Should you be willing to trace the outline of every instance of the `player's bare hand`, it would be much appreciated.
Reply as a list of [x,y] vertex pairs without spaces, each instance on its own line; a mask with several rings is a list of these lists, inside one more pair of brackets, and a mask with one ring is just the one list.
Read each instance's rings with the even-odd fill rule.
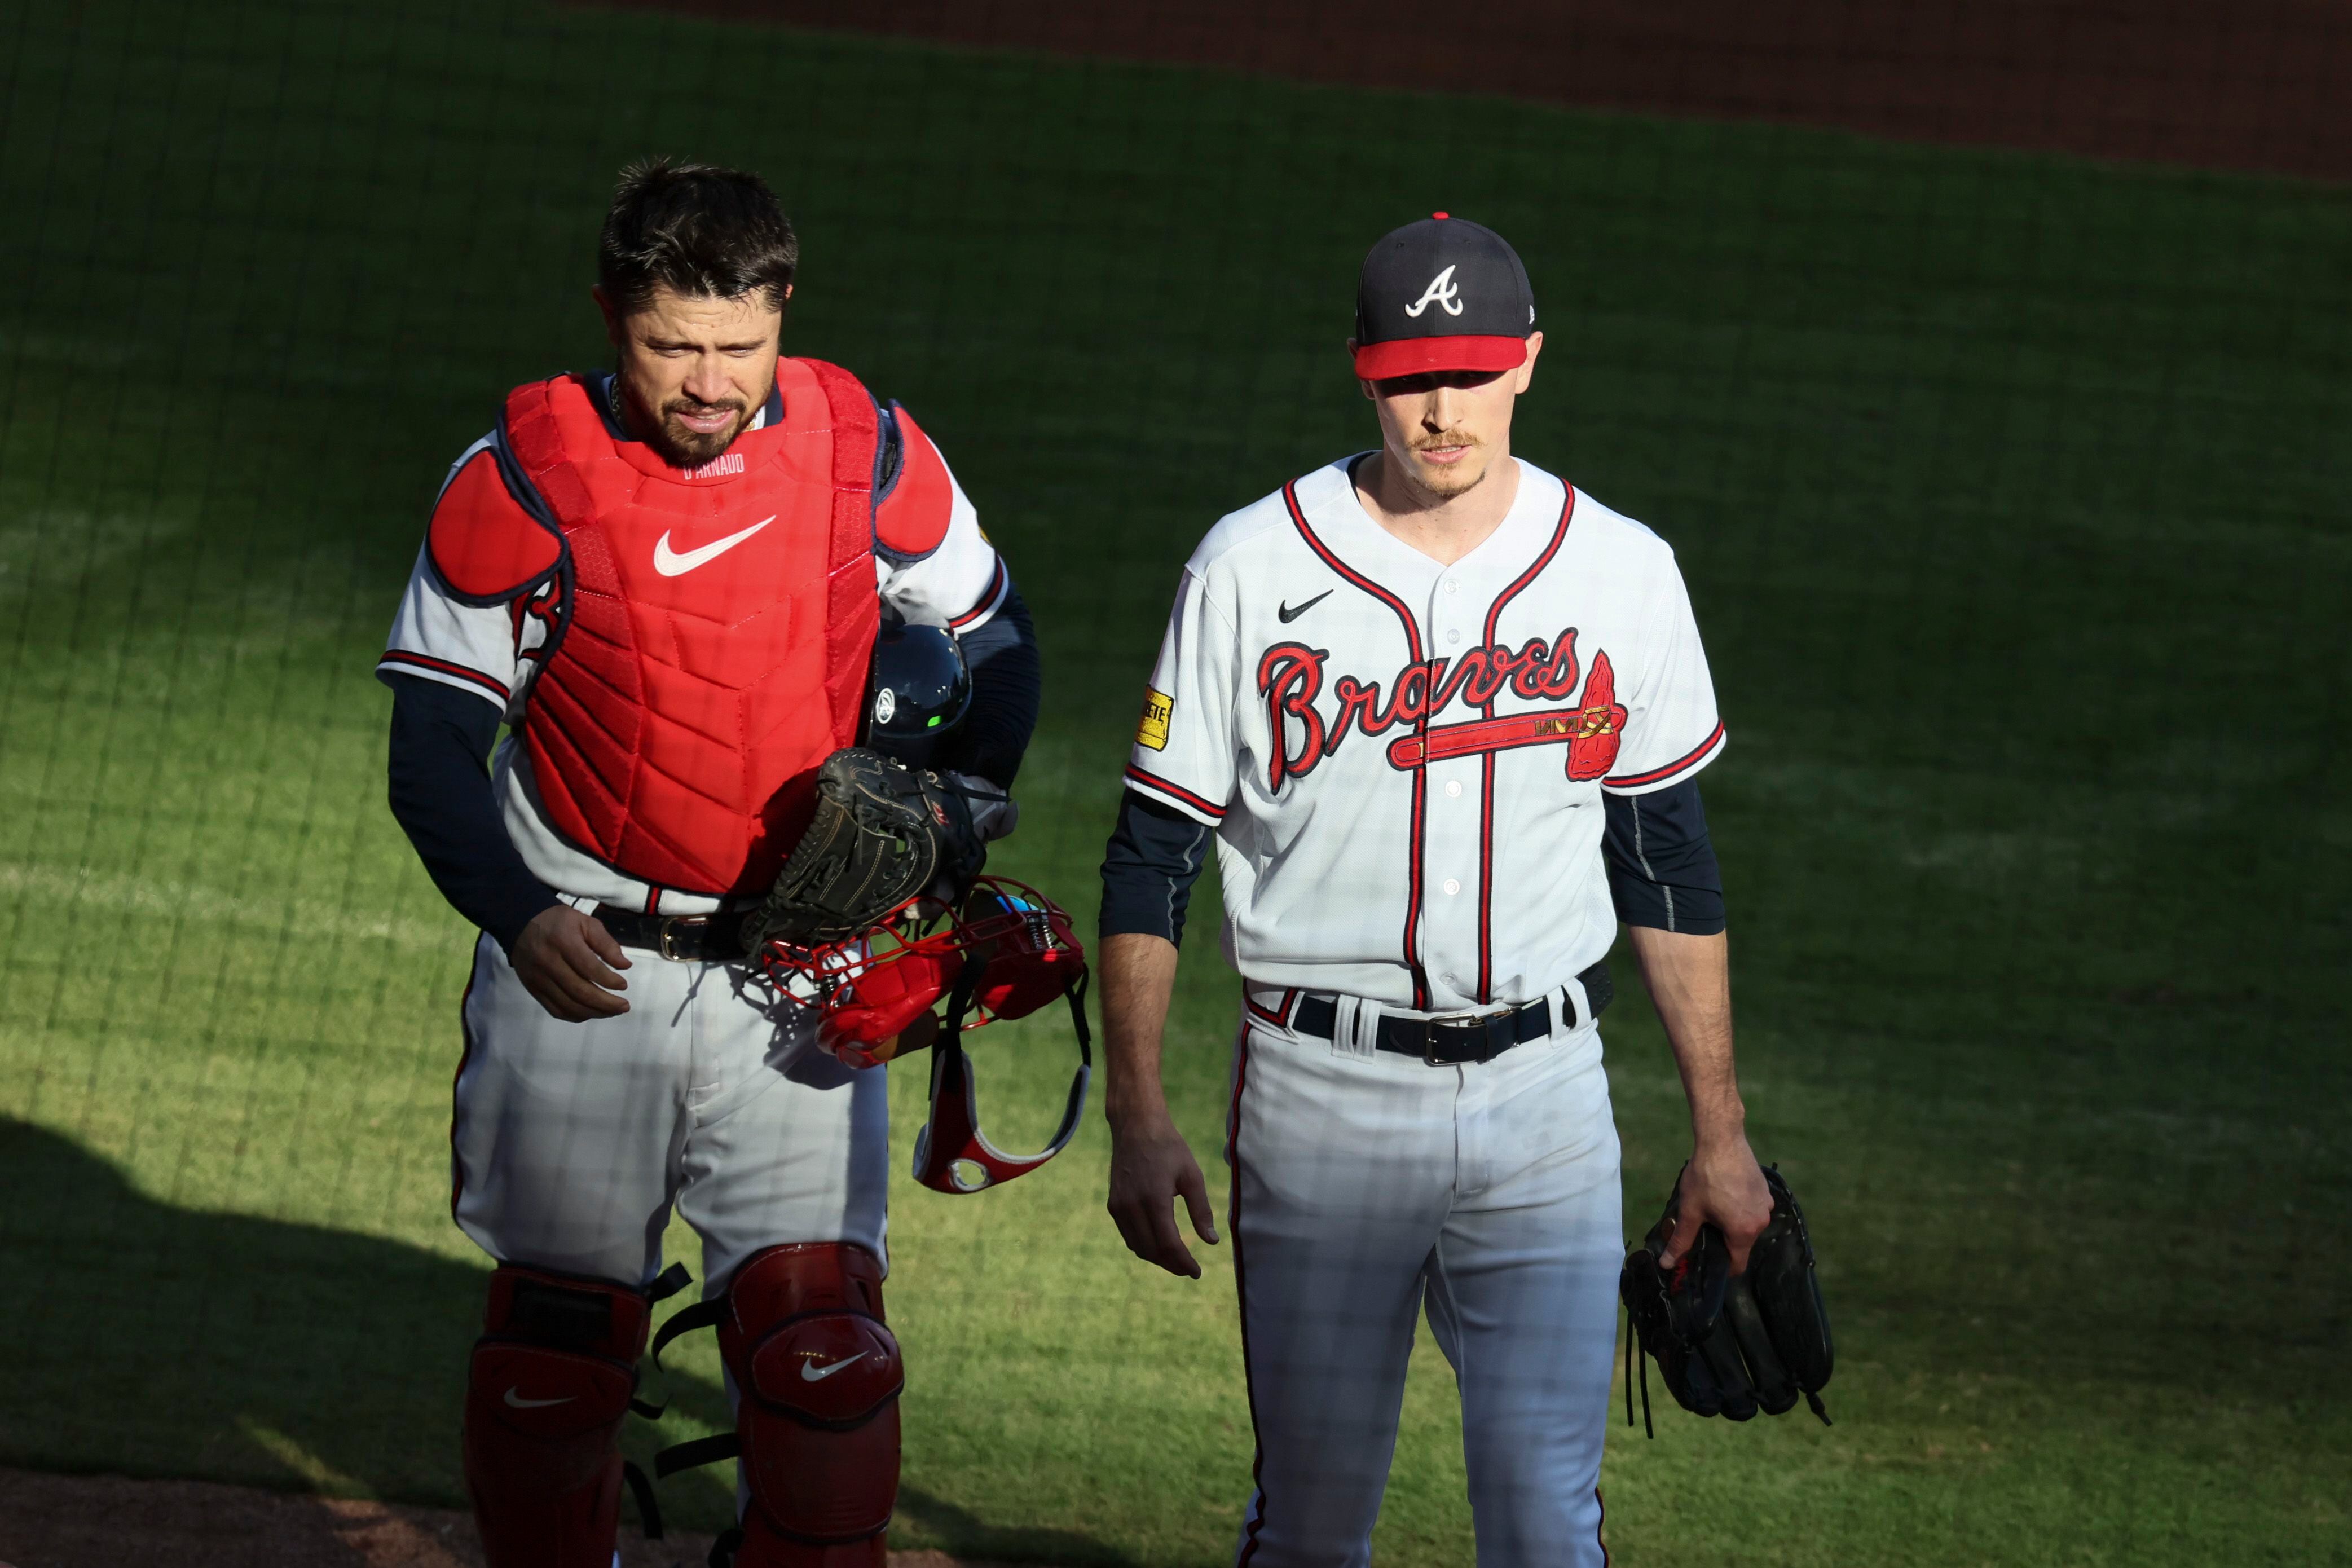
[[1662,1267],[1671,1268],[1695,1241],[1702,1226],[1713,1223],[1727,1241],[1731,1274],[1745,1273],[1752,1246],[1770,1220],[1773,1205],[1761,1169],[1743,1133],[1701,1144],[1683,1171],[1678,1186],[1678,1210],[1675,1225],[1659,1261]]
[[1199,1279],[1202,1269],[1183,1239],[1174,1217],[1173,1203],[1181,1197],[1196,1237],[1213,1246],[1219,1240],[1202,1169],[1173,1123],[1163,1116],[1139,1126],[1114,1127],[1108,1208],[1127,1245],[1139,1258],[1180,1276]]
[[616,971],[632,967],[618,942],[600,922],[571,907],[558,903],[533,918],[520,933],[509,956],[518,977],[551,1016],[562,1021],[579,1022],[626,1013],[625,983]]

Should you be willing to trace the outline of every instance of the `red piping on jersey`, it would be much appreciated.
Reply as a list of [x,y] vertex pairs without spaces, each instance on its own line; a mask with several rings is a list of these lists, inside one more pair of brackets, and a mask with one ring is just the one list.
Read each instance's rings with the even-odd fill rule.
[[1251,1415],[1254,1445],[1252,1473],[1255,1507],[1236,1561],[1236,1568],[1246,1568],[1255,1556],[1265,1510],[1262,1477],[1264,1447],[1258,1422],[1250,1342],[1244,1259],[1239,1215],[1244,1172],[1238,1147],[1243,1097],[1246,1078],[1250,1028],[1244,1022],[1238,1038],[1225,1152],[1232,1175],[1228,1211],[1228,1227],[1232,1239],[1244,1369],[1245,1395]]
[[[1403,929],[1403,954],[1412,978],[1414,1010],[1426,1010],[1430,1005],[1430,990],[1418,951],[1418,924],[1422,906],[1426,769],[1412,769],[1412,784],[1408,904]],[[1423,658],[1416,618],[1398,597],[1343,563],[1318,538],[1308,524],[1296,497],[1294,479],[1284,486],[1283,495],[1297,530],[1313,552],[1339,576],[1386,604],[1399,617],[1408,639],[1409,664],[1419,665]],[[1413,721],[1415,734],[1425,731],[1428,715],[1424,712]],[[1279,733],[1275,738],[1277,747],[1286,743]]]
[[[1491,1001],[1491,920],[1492,907],[1494,793],[1497,758],[1491,751],[1482,758],[1480,823],[1480,895],[1478,917],[1478,966],[1475,998],[1482,1005]],[[1500,614],[1506,605],[1546,570],[1560,547],[1570,526],[1577,493],[1573,485],[1565,485],[1566,498],[1552,538],[1532,564],[1492,602],[1484,626],[1483,641],[1489,647],[1496,644]],[[1484,718],[1495,718],[1492,695],[1483,708]]]
[[1221,819],[1228,812],[1225,806],[1212,804],[1202,797],[1149,773],[1131,763],[1124,772],[1129,782],[1165,795],[1213,818]]
[[1278,1027],[1288,1028],[1299,993],[1295,989],[1285,989],[1275,1011],[1269,1011],[1258,1005],[1244,989],[1244,1008],[1253,1016]]
[[973,607],[948,623],[951,631],[959,631],[977,620],[995,607],[1005,584],[1006,569],[1000,554],[987,586]]
[[1663,766],[1640,774],[1606,778],[1602,782],[1605,786],[1622,789],[1656,782],[1666,778],[1688,766],[1717,746],[1724,737],[1724,726],[1720,722],[1698,746],[1680,758]]
[[379,660],[380,664],[408,665],[455,677],[495,694],[502,703],[510,698],[510,690],[506,685],[485,674],[457,663],[404,650],[386,650]]

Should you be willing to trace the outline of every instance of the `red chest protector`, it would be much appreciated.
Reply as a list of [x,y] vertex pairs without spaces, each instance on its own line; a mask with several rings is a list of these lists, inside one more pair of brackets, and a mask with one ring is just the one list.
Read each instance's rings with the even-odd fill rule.
[[[690,473],[668,466],[647,445],[617,437],[579,376],[530,384],[509,395],[494,447],[504,490],[520,508],[500,545],[478,524],[436,515],[433,558],[459,595],[485,603],[546,581],[556,584],[556,634],[530,690],[520,730],[547,818],[562,835],[623,873],[657,887],[712,896],[763,892],[811,816],[814,769],[832,751],[855,742],[877,618],[875,493],[883,417],[867,391],[847,372],[822,362],[782,359],[777,371],[782,416],[738,438],[719,458]],[[935,545],[945,529],[949,488],[935,452],[900,411],[895,411],[906,460],[891,482],[893,513],[925,513],[911,529]]]

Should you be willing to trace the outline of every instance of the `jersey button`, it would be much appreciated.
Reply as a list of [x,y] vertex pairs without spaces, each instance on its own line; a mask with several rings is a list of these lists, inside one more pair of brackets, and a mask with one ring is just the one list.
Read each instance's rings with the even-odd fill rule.
[[1446,635],[1446,639],[1449,644],[1458,644],[1461,639],[1461,634],[1458,628],[1449,629]]
[[1461,889],[1461,882],[1455,879],[1447,879],[1443,885],[1444,892],[1449,895],[1457,895]]
[[1458,798],[1463,794],[1463,786],[1459,780],[1448,782],[1444,787],[1444,792],[1447,796]]
[[1458,580],[1449,578],[1444,581],[1444,591],[1449,595],[1458,593],[1459,589]]

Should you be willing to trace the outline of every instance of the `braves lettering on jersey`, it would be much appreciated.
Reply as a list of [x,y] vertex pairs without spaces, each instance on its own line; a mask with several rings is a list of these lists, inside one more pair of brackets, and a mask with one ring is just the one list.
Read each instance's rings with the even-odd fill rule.
[[783,359],[768,405],[724,455],[687,471],[625,436],[611,412],[609,377],[564,377],[516,389],[497,431],[462,455],[445,484],[380,668],[445,682],[495,701],[518,734],[499,749],[494,772],[507,829],[540,879],[573,899],[674,914],[706,912],[726,896],[763,889],[806,817],[813,769],[832,751],[853,741],[881,599],[909,621],[970,630],[996,613],[1010,580],[936,447],[900,407],[881,408],[848,374],[818,362]]
[[1323,468],[1219,522],[1184,570],[1127,775],[1129,784],[1219,829],[1228,956],[1250,985],[1252,1008],[1276,1016],[1304,990],[1364,997],[1393,1008],[1439,1013],[1522,1004],[1558,988],[1607,952],[1617,927],[1601,855],[1602,790],[1635,795],[1686,778],[1716,757],[1725,740],[1692,611],[1670,548],[1649,531],[1523,461],[1516,502],[1495,532],[1462,560],[1444,566],[1393,538],[1364,511],[1349,477],[1354,459]]

